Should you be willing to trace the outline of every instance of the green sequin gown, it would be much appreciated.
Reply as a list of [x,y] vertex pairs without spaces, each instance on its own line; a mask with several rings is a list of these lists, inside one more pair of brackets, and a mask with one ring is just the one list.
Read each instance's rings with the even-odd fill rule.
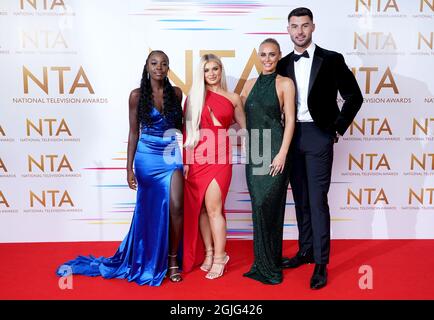
[[248,163],[246,167],[246,174],[247,184],[251,198],[253,227],[254,261],[250,271],[243,275],[266,284],[279,284],[283,279],[281,266],[284,216],[285,212],[286,197],[289,180],[289,160],[286,160],[284,172],[274,177],[269,174],[269,166],[280,149],[283,137],[284,128],[282,123],[280,107],[275,85],[277,73],[264,75],[260,74],[246,101],[245,106],[247,125],[247,129],[249,133],[248,153]]

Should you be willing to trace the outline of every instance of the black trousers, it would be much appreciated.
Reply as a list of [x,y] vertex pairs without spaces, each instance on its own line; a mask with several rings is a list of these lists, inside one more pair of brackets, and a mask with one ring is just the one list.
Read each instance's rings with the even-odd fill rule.
[[327,264],[329,261],[330,245],[330,215],[327,195],[330,187],[333,156],[334,137],[330,134],[320,129],[312,122],[297,122],[291,146],[291,162],[290,181],[294,199],[299,235],[299,252],[313,252],[314,260],[316,264]]

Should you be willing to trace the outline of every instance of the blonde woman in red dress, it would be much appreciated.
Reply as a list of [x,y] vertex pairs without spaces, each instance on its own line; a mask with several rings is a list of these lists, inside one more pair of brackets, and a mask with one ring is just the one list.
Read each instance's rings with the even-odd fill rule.
[[226,240],[226,220],[224,214],[224,204],[228,192],[232,174],[231,147],[228,134],[228,128],[236,121],[243,130],[245,126],[245,116],[241,99],[237,93],[228,92],[223,64],[217,55],[207,54],[202,57],[197,71],[193,80],[193,84],[185,104],[184,155],[184,226],[183,271],[188,272],[199,265],[201,270],[207,272],[206,278],[213,279],[221,277],[226,269],[229,257],[225,250]]

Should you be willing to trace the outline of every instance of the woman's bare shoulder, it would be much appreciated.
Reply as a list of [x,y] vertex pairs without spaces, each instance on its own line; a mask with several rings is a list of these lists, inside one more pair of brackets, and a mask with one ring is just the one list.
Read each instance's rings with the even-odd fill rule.
[[245,91],[247,95],[248,95],[256,82],[258,78],[257,77],[255,78],[251,78],[245,81],[247,82],[245,83],[243,91]]
[[292,87],[290,88],[294,87],[294,83],[293,80],[288,77],[284,77],[284,76],[277,75],[276,80],[278,86]]
[[181,88],[175,86],[173,87],[176,95],[178,99],[178,100],[182,101],[183,92],[182,92]]
[[227,92],[229,98],[233,104],[234,106],[238,104],[241,100],[240,95],[235,92]]
[[284,83],[288,83],[293,82],[292,79],[291,79],[288,77],[283,76],[279,75],[276,76],[276,81],[278,81]]
[[141,94],[140,88],[136,88],[132,90],[130,94],[129,99],[130,104],[137,105],[140,98],[140,94]]

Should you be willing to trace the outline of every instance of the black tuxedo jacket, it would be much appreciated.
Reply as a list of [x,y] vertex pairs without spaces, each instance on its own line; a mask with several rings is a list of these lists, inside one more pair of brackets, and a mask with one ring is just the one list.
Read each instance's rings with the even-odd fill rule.
[[[316,45],[312,65],[310,76],[308,94],[308,108],[313,120],[318,127],[334,135],[337,133],[343,135],[354,119],[363,102],[363,97],[357,82],[354,76],[345,63],[343,56],[339,53],[323,49]],[[291,78],[297,86],[295,77],[293,55],[295,54],[292,52],[279,61],[277,67],[277,74]],[[344,102],[340,111],[337,102],[337,96],[338,90]]]

